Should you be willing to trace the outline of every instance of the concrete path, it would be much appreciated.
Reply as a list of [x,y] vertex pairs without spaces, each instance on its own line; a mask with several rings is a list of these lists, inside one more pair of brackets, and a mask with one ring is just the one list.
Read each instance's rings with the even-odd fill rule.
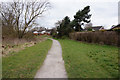
[[67,76],[64,65],[64,62],[62,58],[62,51],[60,43],[56,40],[52,39],[53,41],[53,43],[51,49],[50,49],[46,58],[44,62],[42,68],[41,66],[40,71],[39,69],[36,75],[35,78],[67,78]]

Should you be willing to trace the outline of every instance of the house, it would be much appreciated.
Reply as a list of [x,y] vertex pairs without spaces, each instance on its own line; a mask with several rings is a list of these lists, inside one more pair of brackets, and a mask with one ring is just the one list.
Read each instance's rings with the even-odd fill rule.
[[94,27],[85,28],[84,31],[97,31],[104,30],[104,27],[102,26],[92,26]]
[[50,35],[52,29],[48,29],[47,27],[47,29],[43,27],[35,27],[35,29],[34,27],[32,31],[34,35],[46,35],[44,34],[49,35]]
[[34,31],[33,33],[34,35],[38,35],[39,34],[38,31]]
[[35,27],[31,30],[32,32],[36,31],[41,32],[41,31],[45,31],[47,29],[43,27]]
[[104,29],[104,27],[102,26],[93,26],[92,29],[92,31],[99,31]]
[[120,29],[120,24],[119,24],[115,26],[111,26],[113,27],[109,30],[111,31],[115,29]]
[[49,35],[50,35],[52,29],[46,29],[46,34]]
[[39,32],[40,35],[42,35],[46,34],[46,31],[43,31]]

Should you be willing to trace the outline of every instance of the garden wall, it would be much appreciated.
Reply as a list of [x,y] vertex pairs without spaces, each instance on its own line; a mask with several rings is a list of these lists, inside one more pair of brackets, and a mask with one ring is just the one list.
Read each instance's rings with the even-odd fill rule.
[[101,32],[103,31],[98,31],[96,32],[78,32],[70,33],[69,36],[71,39],[81,41],[92,43],[106,44],[109,45],[117,45],[118,47],[119,44],[118,33],[114,31],[107,31]]

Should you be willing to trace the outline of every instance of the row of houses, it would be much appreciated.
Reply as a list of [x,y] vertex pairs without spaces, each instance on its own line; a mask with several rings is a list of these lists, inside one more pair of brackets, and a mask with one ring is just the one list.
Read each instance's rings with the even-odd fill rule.
[[[106,29],[102,26],[94,26],[90,28],[92,31],[99,31],[103,30],[108,31],[113,31],[115,29],[120,29],[120,24],[116,25],[113,25],[110,29]],[[84,31],[88,31],[88,29],[84,29]]]
[[[46,29],[47,28],[41,27],[34,27],[36,28],[32,29],[33,34],[38,35],[44,35],[45,34],[50,35],[50,34],[53,29]],[[119,24],[115,26],[110,27],[112,28],[111,29],[107,29],[107,30],[102,26],[94,26],[90,28],[92,31],[99,31],[103,30],[107,31],[111,31],[115,29],[120,29],[120,24]],[[83,31],[87,31],[89,30],[85,28]],[[54,29],[57,30],[55,27]]]
[[33,34],[36,35],[44,35],[45,34],[50,35],[51,31],[51,29],[47,30],[39,31],[34,31]]
[[45,34],[50,35],[52,30],[54,29],[57,30],[56,28],[50,29],[42,27],[36,27],[32,29],[33,34],[36,35],[44,35]]

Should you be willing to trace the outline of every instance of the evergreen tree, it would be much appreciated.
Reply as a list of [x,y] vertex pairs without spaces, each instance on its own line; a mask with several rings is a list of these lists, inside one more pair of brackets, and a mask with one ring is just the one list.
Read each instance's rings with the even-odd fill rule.
[[88,23],[92,20],[89,20],[91,16],[91,14],[87,14],[90,12],[90,6],[86,6],[83,10],[80,11],[80,9],[76,14],[75,16],[74,14],[74,21],[73,19],[74,23],[75,31],[79,31],[83,30],[81,26],[85,24],[83,23]]
[[62,21],[57,22],[57,26],[58,36],[60,37],[65,36],[69,36],[69,34],[71,30],[70,25],[69,27],[70,23],[70,19],[67,15]]

